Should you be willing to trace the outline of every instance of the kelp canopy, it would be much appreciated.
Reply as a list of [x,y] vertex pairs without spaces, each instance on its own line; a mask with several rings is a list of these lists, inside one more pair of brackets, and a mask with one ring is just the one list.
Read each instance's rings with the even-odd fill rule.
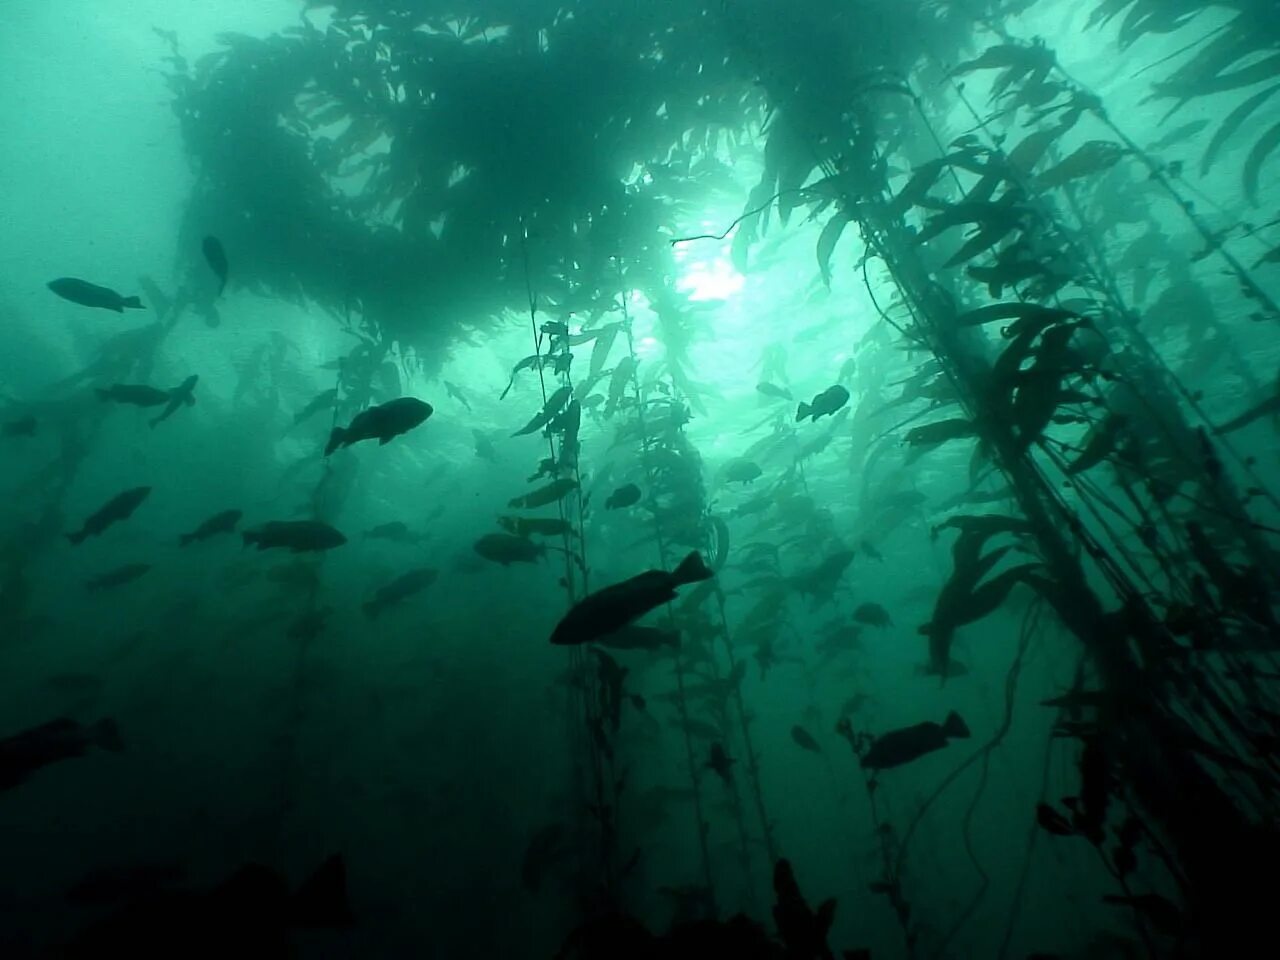
[[[627,281],[656,307],[670,348],[689,334],[668,242],[677,226],[694,223],[709,194],[732,186],[729,169],[744,136],[772,120],[750,49],[732,36],[739,23],[755,22],[815,72],[792,82],[800,100],[817,97],[849,110],[871,84],[909,68],[923,39],[959,35],[948,28],[951,4],[746,4],[731,12],[717,2],[630,4],[539,2],[506,3],[340,3],[310,7],[299,26],[267,39],[225,34],[225,48],[188,68],[175,49],[172,85],[186,143],[200,174],[186,222],[217,233],[237,252],[238,280],[267,295],[310,301],[410,346],[430,365],[452,339],[488,325],[497,311],[524,303],[531,289],[544,310],[594,319],[610,308],[620,287],[614,256],[626,267]],[[780,136],[765,160],[778,189],[795,191],[820,158]]]

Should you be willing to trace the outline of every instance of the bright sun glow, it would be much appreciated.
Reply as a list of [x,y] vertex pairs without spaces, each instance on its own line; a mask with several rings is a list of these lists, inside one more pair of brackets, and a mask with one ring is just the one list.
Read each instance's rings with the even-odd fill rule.
[[689,299],[694,301],[707,300],[725,300],[737,292],[743,287],[743,276],[734,270],[727,258],[718,258],[712,261],[690,264],[687,270],[677,282],[677,289],[690,294]]

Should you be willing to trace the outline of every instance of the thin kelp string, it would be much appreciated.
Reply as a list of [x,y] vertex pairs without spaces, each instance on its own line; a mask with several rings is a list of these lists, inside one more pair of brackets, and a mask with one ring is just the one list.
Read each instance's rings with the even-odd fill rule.
[[[701,784],[701,772],[693,745],[686,689],[683,651],[678,647],[674,658],[677,684],[677,705],[692,790],[700,857],[706,890],[711,901],[715,902],[715,882],[708,842],[709,825],[705,818]],[[637,417],[641,432],[641,459],[651,497],[654,493],[657,473],[653,465],[642,390],[638,372],[639,362],[636,355],[627,284],[621,254],[614,256],[623,317],[622,323],[631,362],[631,385],[635,396]],[[660,567],[670,570],[670,558],[660,509],[650,511],[653,521]],[[669,600],[664,606],[668,630],[677,630],[676,619],[672,604]]]

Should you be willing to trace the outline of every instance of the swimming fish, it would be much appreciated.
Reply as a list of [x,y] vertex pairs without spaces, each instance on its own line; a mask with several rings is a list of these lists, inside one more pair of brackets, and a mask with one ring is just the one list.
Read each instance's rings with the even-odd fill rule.
[[137,296],[125,297],[113,290],[74,278],[60,278],[47,283],[48,288],[61,298],[84,306],[111,310],[121,314],[125,308],[136,309],[146,309]]

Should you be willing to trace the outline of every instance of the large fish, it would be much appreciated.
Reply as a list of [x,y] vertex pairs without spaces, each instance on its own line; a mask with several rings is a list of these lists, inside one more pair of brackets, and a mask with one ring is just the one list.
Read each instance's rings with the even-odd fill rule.
[[237,509],[230,509],[218,513],[205,520],[193,532],[180,535],[179,540],[179,545],[184,547],[194,542],[206,540],[218,534],[233,532],[242,515],[242,511]]
[[131,582],[141,577],[151,568],[151,564],[135,563],[129,563],[118,567],[98,576],[86,581],[86,587],[89,591],[93,591],[118,587]]
[[229,266],[225,251],[221,243],[216,237],[206,236],[202,242],[202,251],[207,262],[219,280],[218,297],[222,294],[225,289],[229,272]]
[[387,584],[378,589],[373,600],[362,603],[362,609],[367,616],[375,620],[385,608],[400,603],[434,583],[438,576],[436,569],[421,568],[408,571]]
[[590,594],[569,610],[556,627],[551,636],[551,643],[561,645],[582,644],[616,632],[656,607],[675,599],[677,586],[709,579],[714,575],[695,550],[688,554],[674,571],[650,570]]
[[117,726],[112,719],[103,719],[89,727],[69,718],[60,718],[0,740],[0,791],[11,789],[21,784],[42,767],[64,760],[84,755],[93,746],[114,752],[122,752],[123,746]]
[[378,439],[380,445],[384,445],[397,436],[405,433],[427,420],[434,411],[430,404],[412,397],[402,397],[365,410],[358,414],[347,428],[333,428],[325,453],[326,457],[341,448],[363,440]]
[[114,523],[128,518],[147,497],[151,491],[150,486],[142,486],[124,491],[111,499],[85,521],[80,531],[67,534],[67,538],[73,545],[77,545],[90,536],[98,536]]
[[104,402],[108,401],[144,407],[156,406],[167,403],[171,392],[147,385],[127,384],[115,384],[108,388],[97,388],[95,392],[100,400]]
[[61,298],[84,306],[111,310],[121,314],[125,308],[138,309],[146,309],[137,296],[125,297],[113,290],[74,278],[60,278],[47,283],[48,288]]
[[258,550],[273,548],[287,548],[296,553],[328,550],[346,543],[348,538],[331,526],[320,521],[303,520],[299,521],[270,521],[242,533],[244,546],[255,545]]
[[887,769],[903,765],[946,746],[950,739],[970,737],[970,730],[957,712],[951,711],[943,724],[925,722],[888,732],[875,739],[861,759],[862,767],[874,770]]

